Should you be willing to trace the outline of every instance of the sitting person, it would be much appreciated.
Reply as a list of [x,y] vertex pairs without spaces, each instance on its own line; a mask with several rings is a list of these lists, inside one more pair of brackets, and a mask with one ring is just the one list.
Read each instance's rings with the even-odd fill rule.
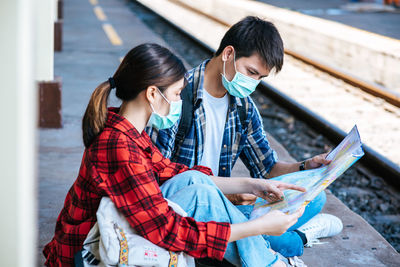
[[[276,153],[271,148],[267,139],[260,114],[255,104],[249,95],[254,91],[262,78],[267,77],[273,70],[276,74],[282,69],[284,54],[283,42],[278,31],[272,23],[255,17],[249,16],[232,26],[225,34],[215,55],[188,72],[188,84],[182,92],[183,110],[180,122],[173,127],[163,130],[152,127],[145,129],[163,155],[175,162],[184,164],[190,167],[198,164],[212,168],[213,174],[230,178],[232,169],[239,157],[254,178],[269,178],[301,170],[316,168],[328,163],[324,154],[296,163],[279,162]],[[309,204],[298,223],[281,236],[266,236],[273,249],[287,257],[303,255],[303,247],[318,238],[332,236],[340,233],[342,226],[341,220],[333,215],[323,214],[316,216],[322,209],[326,201],[326,196],[324,191]],[[228,196],[247,217],[251,213],[256,196],[249,194]]]
[[[167,49],[156,44],[144,44],[134,48],[126,55],[112,78],[98,86],[92,95],[83,118],[82,124],[85,149],[78,177],[70,189],[56,223],[55,235],[49,244],[43,250],[47,266],[74,266],[74,256],[79,254],[85,239],[96,222],[96,212],[103,197],[108,197],[137,233],[158,246],[174,252],[182,251],[196,258],[206,257],[220,260],[224,258],[236,266],[286,266],[271,249],[268,242],[261,235],[280,235],[295,223],[305,210],[300,209],[289,216],[279,211],[270,212],[250,222],[223,194],[250,193],[276,202],[283,197],[282,190],[290,189],[304,191],[301,187],[272,180],[246,178],[228,179],[224,177],[214,177],[210,168],[199,166],[188,167],[165,158],[153,144],[144,129],[147,124],[162,130],[172,126],[180,116],[182,103],[179,95],[185,84],[184,75],[186,71],[182,62]],[[114,87],[116,95],[122,102],[120,108],[107,108],[108,97]],[[179,205],[189,216],[183,217],[170,208],[165,197]]]

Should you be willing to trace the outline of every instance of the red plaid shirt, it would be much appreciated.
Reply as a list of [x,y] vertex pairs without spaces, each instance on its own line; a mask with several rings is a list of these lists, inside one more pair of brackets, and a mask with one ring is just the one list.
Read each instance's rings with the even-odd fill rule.
[[[117,114],[118,109],[110,108],[108,114],[108,118],[104,130],[88,149],[84,153],[78,177],[67,194],[63,208],[58,218],[55,231],[55,235],[50,243],[45,246],[43,253],[47,259],[46,266],[73,266],[73,255],[80,250],[89,231],[96,221],[96,213],[102,196],[110,197],[117,208],[127,219],[132,227],[142,236],[159,246],[172,251],[184,251],[195,258],[208,257],[222,260],[224,255],[230,234],[230,223],[210,222],[196,222],[193,218],[180,216],[169,207],[160,190],[157,180],[162,183],[179,173],[189,170],[187,166],[173,162],[163,157],[144,130],[141,135],[130,122]],[[192,169],[211,175],[211,169],[204,167],[196,166]]]

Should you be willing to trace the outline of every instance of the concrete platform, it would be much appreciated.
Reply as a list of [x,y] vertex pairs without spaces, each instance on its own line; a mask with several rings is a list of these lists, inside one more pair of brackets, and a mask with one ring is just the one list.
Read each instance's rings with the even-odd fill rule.
[[[97,1],[64,0],[64,38],[63,51],[55,54],[55,74],[61,76],[63,80],[63,111],[64,124],[62,129],[40,129],[39,185],[39,233],[37,266],[43,266],[44,258],[41,252],[45,244],[52,238],[57,217],[61,209],[68,190],[77,176],[83,151],[80,123],[91,93],[98,84],[112,75],[119,63],[119,58],[125,54],[129,49],[143,42],[156,42],[165,45],[163,41],[130,12],[123,0],[98,0],[107,18],[105,22],[97,19],[93,11],[93,4]],[[307,249],[303,258],[309,266],[396,266],[400,261],[400,257],[388,244],[385,240],[360,218],[349,211],[343,204],[330,195],[326,210],[341,217],[346,225],[350,223],[354,227],[346,227],[342,235],[328,240],[327,244]],[[112,45],[102,29],[103,23],[108,23],[112,25],[123,41],[122,45],[116,46]],[[282,159],[291,160],[288,154],[275,141],[271,141]],[[234,170],[239,174],[246,175],[246,170],[238,164]],[[112,99],[112,104],[118,103]],[[364,265],[359,263],[368,262]]]

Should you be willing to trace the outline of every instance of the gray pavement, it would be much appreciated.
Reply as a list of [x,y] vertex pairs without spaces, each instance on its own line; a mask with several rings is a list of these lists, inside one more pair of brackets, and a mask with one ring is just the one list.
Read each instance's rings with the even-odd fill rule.
[[[57,217],[61,209],[68,190],[77,176],[84,148],[81,136],[81,119],[91,94],[96,86],[113,74],[119,63],[119,58],[125,54],[129,49],[143,42],[156,42],[165,45],[163,41],[159,38],[137,18],[132,13],[122,0],[115,0],[99,1],[108,18],[108,22],[112,24],[123,41],[123,46],[112,46],[102,28],[102,23],[94,16],[93,7],[88,1],[74,0],[64,1],[64,51],[55,54],[55,74],[61,76],[63,80],[63,129],[40,129],[39,182],[39,213],[38,266],[43,266],[44,258],[41,252],[45,244],[52,238]],[[381,236],[377,233],[363,220],[347,209],[342,203],[332,196],[329,196],[327,209],[332,213],[340,215],[346,225],[354,225],[345,229],[342,235],[329,240],[328,244],[306,250],[304,260],[311,266],[358,266],[362,262],[367,264],[361,266],[395,266],[395,262],[400,262],[399,254],[395,252]],[[288,161],[292,160],[285,150],[276,142],[272,141],[281,158]],[[242,165],[238,164],[235,169],[236,174],[244,176],[248,173]],[[117,101],[113,99],[110,105],[117,105]]]
[[[400,40],[400,9],[389,12],[352,12],[342,8],[341,7],[347,4],[354,4],[354,1],[344,0],[257,0],[257,1],[266,3],[271,5],[296,11],[309,15],[337,22],[342,23],[357,28]],[[375,1],[367,1],[371,3]]]

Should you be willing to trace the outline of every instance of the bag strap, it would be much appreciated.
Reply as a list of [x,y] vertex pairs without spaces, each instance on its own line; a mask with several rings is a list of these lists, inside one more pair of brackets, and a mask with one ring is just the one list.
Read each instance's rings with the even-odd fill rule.
[[247,113],[246,102],[245,98],[240,98],[242,106],[237,106],[240,122],[242,126],[242,129],[245,129],[246,121],[247,117]]
[[188,133],[192,124],[193,119],[194,105],[194,90],[197,90],[200,82],[200,78],[201,66],[194,70],[193,85],[192,87],[189,83],[181,92],[182,104],[182,111],[177,133],[175,138],[174,155],[178,147],[180,147]]

